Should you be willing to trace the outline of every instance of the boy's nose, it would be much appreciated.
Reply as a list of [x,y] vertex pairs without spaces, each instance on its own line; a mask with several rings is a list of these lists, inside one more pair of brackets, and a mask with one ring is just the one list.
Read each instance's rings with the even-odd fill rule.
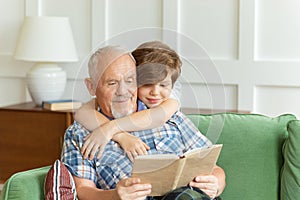
[[150,94],[153,95],[157,95],[159,93],[158,88],[157,84],[156,86],[155,84],[151,89],[151,90]]

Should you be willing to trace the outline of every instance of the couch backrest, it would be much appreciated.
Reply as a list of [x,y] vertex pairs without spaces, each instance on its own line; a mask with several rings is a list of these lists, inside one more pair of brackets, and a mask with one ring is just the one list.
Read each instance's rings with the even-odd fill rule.
[[254,114],[244,114],[222,113],[224,114],[200,115],[193,114],[188,116],[196,125],[201,132],[214,142],[224,144],[217,164],[225,170],[227,185],[225,190],[222,195],[223,199],[228,199],[233,200],[237,199],[250,200],[256,199],[271,200],[279,199],[280,193],[280,171],[283,163],[282,152],[282,146],[287,136],[287,126],[288,122],[295,119],[295,116],[289,114],[280,116],[275,118]]

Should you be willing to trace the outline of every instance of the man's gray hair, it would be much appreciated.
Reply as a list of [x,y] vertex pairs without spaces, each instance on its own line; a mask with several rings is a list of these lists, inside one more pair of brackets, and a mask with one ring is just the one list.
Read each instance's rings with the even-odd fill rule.
[[97,51],[92,54],[89,60],[88,64],[88,68],[90,79],[91,77],[94,82],[98,82],[98,81],[108,66],[112,63],[118,58],[126,54],[128,54],[133,60],[135,63],[135,59],[132,56],[130,51],[127,49],[120,46],[113,46],[109,45],[98,49]]

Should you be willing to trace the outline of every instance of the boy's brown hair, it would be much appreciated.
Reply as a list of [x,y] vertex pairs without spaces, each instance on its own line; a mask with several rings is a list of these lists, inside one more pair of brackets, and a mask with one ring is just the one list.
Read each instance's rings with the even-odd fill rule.
[[167,75],[171,72],[172,87],[179,76],[181,72],[181,67],[182,63],[177,53],[169,47],[163,43],[156,41],[148,43],[145,43],[132,52],[132,54],[136,61],[137,69],[137,82],[139,87],[146,84],[155,84],[165,79]]

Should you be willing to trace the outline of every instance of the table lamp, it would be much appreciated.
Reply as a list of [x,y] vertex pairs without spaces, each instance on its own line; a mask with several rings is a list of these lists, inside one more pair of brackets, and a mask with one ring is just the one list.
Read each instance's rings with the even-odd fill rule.
[[62,96],[64,92],[66,83],[66,73],[57,64],[57,62],[74,62],[78,60],[77,54],[68,17],[32,16],[26,16],[20,32],[14,56],[18,60],[36,62],[35,64],[26,75],[27,86],[31,97],[35,104],[39,106],[43,103],[41,101],[59,100]]

